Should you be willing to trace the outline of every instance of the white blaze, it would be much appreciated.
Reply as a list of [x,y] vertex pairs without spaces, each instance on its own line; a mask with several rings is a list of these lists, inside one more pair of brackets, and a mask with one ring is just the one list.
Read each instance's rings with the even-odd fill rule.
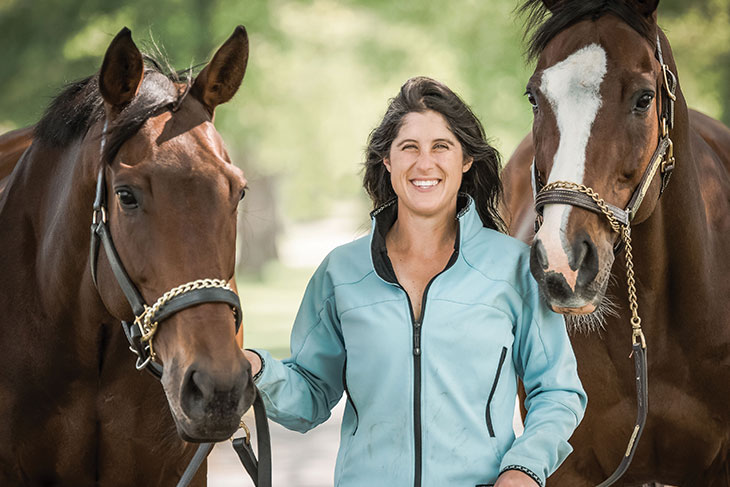
[[[564,60],[543,71],[541,82],[541,91],[548,100],[555,115],[560,137],[548,183],[559,180],[582,183],[584,177],[587,145],[596,115],[601,105],[600,86],[607,71],[607,60],[605,50],[598,44],[590,44],[577,51]],[[570,286],[574,288],[577,274],[569,269],[567,256],[564,249],[569,248],[567,241],[562,244],[572,206],[550,204],[545,207],[543,225],[538,234],[548,254],[549,269],[563,273]]]

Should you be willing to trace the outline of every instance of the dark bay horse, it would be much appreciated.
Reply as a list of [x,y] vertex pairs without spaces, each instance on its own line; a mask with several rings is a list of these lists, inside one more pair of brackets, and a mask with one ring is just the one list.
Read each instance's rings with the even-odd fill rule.
[[[218,441],[230,437],[255,396],[249,366],[234,339],[237,320],[231,306],[215,299],[201,299],[161,321],[147,343],[154,341],[155,361],[164,368],[161,385],[152,375],[137,371],[120,320],[132,323],[136,318],[120,285],[108,252],[90,253],[89,227],[92,222],[92,206],[99,194],[105,195],[105,207],[93,215],[95,228],[103,221],[131,283],[149,306],[175,288],[174,297],[185,297],[181,284],[231,294],[224,284],[232,279],[235,259],[236,213],[246,185],[242,171],[232,164],[212,121],[216,106],[229,100],[239,88],[248,60],[248,39],[244,28],[239,26],[194,80],[166,72],[156,62],[146,63],[125,28],[110,43],[99,73],[70,86],[54,100],[34,130],[17,131],[0,138],[0,220],[0,416],[0,485],[52,486],[86,486],[175,485],[198,445],[187,442]],[[205,485],[205,467],[193,479],[193,485]],[[150,315],[153,328],[157,315]]]
[[[629,357],[632,340],[625,269],[626,257],[606,217],[573,204],[545,203],[540,229],[534,234],[535,215],[531,177],[538,188],[560,180],[590,188],[605,202],[625,209],[646,173],[647,193],[630,224],[638,306],[648,350],[649,415],[631,467],[616,485],[634,486],[655,481],[679,486],[718,487],[730,484],[730,263],[730,130],[717,121],[688,109],[680,86],[675,87],[676,101],[672,105],[669,86],[677,69],[667,37],[657,26],[657,0],[530,0],[522,7],[532,13],[530,53],[538,62],[526,90],[534,112],[533,133],[522,142],[504,170],[506,216],[512,233],[531,244],[531,270],[551,308],[566,315],[581,378],[589,396],[587,414],[571,439],[574,451],[548,482],[548,486],[595,486],[613,472],[624,453],[636,416],[634,364]],[[673,105],[674,113],[667,126],[675,158],[673,173],[668,151],[655,175],[646,171],[664,134],[662,119]],[[662,195],[661,185],[672,175]],[[669,67],[665,77],[661,59]]]

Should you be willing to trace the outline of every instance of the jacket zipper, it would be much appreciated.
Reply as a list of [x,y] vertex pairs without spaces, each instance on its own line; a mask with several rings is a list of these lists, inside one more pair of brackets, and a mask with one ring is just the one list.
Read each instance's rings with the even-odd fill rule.
[[347,400],[350,404],[354,412],[355,416],[356,423],[352,435],[353,436],[355,435],[359,427],[359,414],[356,407],[349,390],[347,383],[346,375],[347,367],[347,359],[345,358],[343,369],[343,377],[342,379],[343,383],[343,387],[347,396]]
[[424,319],[428,292],[431,285],[435,280],[438,277],[452,266],[458,256],[458,250],[455,250],[445,268],[431,279],[424,290],[422,300],[420,321],[416,320],[412,304],[409,296],[406,290],[397,282],[398,287],[403,290],[407,297],[413,329],[413,351],[412,349],[414,364],[414,433],[415,455],[415,474],[414,487],[421,487],[422,483],[422,437],[421,414],[421,356],[422,352],[421,341],[421,332]]
[[506,357],[507,351],[508,351],[507,347],[502,347],[502,350],[497,369],[495,377],[488,399],[486,407],[486,421],[488,430],[490,437],[494,438],[496,436],[494,431],[491,414],[491,405],[497,386]]

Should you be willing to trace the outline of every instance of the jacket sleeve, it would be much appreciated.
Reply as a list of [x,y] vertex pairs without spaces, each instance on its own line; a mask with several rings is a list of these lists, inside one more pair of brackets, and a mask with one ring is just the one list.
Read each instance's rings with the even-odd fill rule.
[[518,321],[515,331],[515,345],[513,349],[513,358],[517,371],[524,383],[526,392],[525,405],[528,411],[525,420],[524,434],[517,439],[503,457],[500,467],[500,472],[513,469],[522,471],[533,477],[541,486],[545,485],[545,479],[556,470],[573,449],[568,441],[583,416],[588,401],[577,373],[577,365],[562,316],[551,311],[540,297],[536,282],[528,275],[527,291],[523,299],[522,319]]
[[256,379],[256,384],[262,396],[269,418],[289,429],[301,432],[308,431],[329,418],[331,409],[341,398],[343,391],[342,375],[345,357],[345,350],[335,303],[333,287],[327,273],[327,258],[313,275],[308,285],[292,329],[291,338],[291,356],[284,360],[277,360],[264,350],[253,350],[262,357],[264,367]]

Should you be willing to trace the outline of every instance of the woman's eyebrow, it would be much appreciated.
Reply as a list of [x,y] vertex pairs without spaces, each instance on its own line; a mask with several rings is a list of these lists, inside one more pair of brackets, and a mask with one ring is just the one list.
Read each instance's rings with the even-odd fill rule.
[[455,145],[455,141],[449,138],[438,138],[433,140],[434,143],[441,142],[445,142],[451,145]]

